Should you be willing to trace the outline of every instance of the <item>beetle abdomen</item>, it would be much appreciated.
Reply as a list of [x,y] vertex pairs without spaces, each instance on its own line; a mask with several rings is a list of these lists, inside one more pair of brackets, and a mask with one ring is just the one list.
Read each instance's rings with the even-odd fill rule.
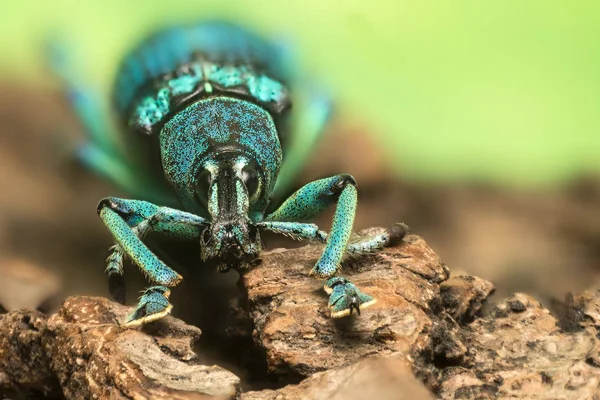
[[290,102],[285,83],[284,55],[279,47],[240,27],[222,22],[213,22],[184,27],[166,29],[152,36],[135,49],[124,61],[117,76],[115,95],[117,110],[124,116],[131,127],[149,133],[161,126],[176,112],[192,102],[209,96],[221,94],[247,99],[265,108],[276,117],[289,108]]

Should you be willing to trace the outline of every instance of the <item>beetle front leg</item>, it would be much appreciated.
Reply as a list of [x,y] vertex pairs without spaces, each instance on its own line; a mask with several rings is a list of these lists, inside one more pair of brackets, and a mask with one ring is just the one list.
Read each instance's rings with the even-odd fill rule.
[[346,250],[347,245],[351,235],[357,202],[356,180],[350,175],[344,174],[311,182],[300,189],[284,202],[280,208],[266,217],[266,221],[296,222],[308,220],[323,212],[329,206],[337,202],[331,230],[324,250],[319,260],[311,271],[311,275],[324,279],[331,277],[336,273]]
[[377,302],[372,296],[362,293],[357,286],[345,278],[336,276],[327,280],[324,289],[326,293],[330,295],[328,306],[331,310],[331,317],[338,318],[351,315],[354,309],[360,315],[361,310],[370,306]]
[[160,319],[170,313],[172,306],[169,302],[170,289],[164,286],[154,286],[146,289],[140,299],[134,311],[126,317],[124,325],[127,327],[134,327]]
[[[375,304],[376,300],[371,296],[361,292],[359,288],[347,279],[339,276],[335,276],[328,279],[324,287],[325,292],[330,295],[329,302],[329,306],[332,318],[338,318],[351,315],[354,310],[360,315],[361,310]],[[356,256],[373,253],[387,247],[392,246],[400,242],[407,232],[409,228],[404,224],[400,223],[396,223],[381,233],[363,238],[356,242],[348,243],[346,250],[347,254],[351,256]]]
[[[107,269],[111,277],[116,274],[122,274],[122,265],[123,255],[127,255],[144,273],[150,281],[160,285],[148,289],[141,298],[136,310],[127,317],[125,326],[136,326],[160,318],[170,312],[171,307],[168,301],[169,292],[167,288],[177,285],[181,280],[181,276],[167,266],[142,243],[142,239],[150,230],[179,239],[188,240],[199,239],[202,229],[208,225],[206,220],[192,214],[166,207],[159,207],[151,203],[143,201],[112,198],[106,198],[101,201],[98,207],[99,216],[112,234],[117,244],[108,260],[108,265]],[[109,278],[109,282],[115,281]]]
[[[330,295],[329,306],[333,319],[350,315],[355,311],[360,315],[360,310],[375,304],[376,300],[371,296],[361,292],[359,288],[347,279],[339,276],[335,276],[328,279],[324,287],[325,292]],[[369,254],[395,244],[404,237],[408,229],[405,224],[397,223],[381,233],[364,238],[357,242],[348,243],[345,254],[352,256],[364,254]],[[257,223],[257,227],[297,239],[315,240],[325,244],[328,235],[319,229],[315,224],[292,222],[268,221]]]
[[[273,230],[289,235],[316,239],[326,243],[323,253],[310,273],[315,277],[325,279],[330,278],[325,285],[325,291],[330,295],[329,304],[333,318],[350,315],[354,309],[359,313],[361,309],[376,303],[372,297],[361,292],[356,286],[346,279],[334,276],[338,269],[347,249],[352,230],[357,202],[357,195],[356,182],[351,175],[339,175],[333,177],[311,182],[300,189],[284,202],[280,208],[266,217],[266,221],[261,224]],[[322,212],[329,206],[337,201],[337,205],[329,237],[312,224],[302,224],[292,221],[302,221],[310,219]],[[376,239],[375,243],[380,244]]]

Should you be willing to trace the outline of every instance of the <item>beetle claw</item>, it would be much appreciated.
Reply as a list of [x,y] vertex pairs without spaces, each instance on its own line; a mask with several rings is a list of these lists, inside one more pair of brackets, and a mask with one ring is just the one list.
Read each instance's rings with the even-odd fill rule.
[[330,295],[329,302],[329,306],[332,318],[339,318],[352,315],[354,310],[359,316],[362,310],[376,303],[376,301],[373,297],[363,293],[352,283],[347,279],[339,277],[333,277],[328,280],[324,288],[325,291]]
[[139,326],[143,324],[157,320],[165,316],[170,313],[172,306],[168,300],[170,293],[169,289],[164,287],[156,286],[147,289],[141,297],[136,309],[126,317],[124,325],[129,328]]

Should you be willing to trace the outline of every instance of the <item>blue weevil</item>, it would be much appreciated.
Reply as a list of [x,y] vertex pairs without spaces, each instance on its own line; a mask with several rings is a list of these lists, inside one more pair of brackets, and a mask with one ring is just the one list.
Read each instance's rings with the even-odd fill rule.
[[[159,319],[170,312],[169,290],[183,278],[157,257],[143,241],[150,231],[179,240],[200,242],[202,262],[214,262],[223,273],[233,267],[243,272],[261,254],[260,230],[276,232],[298,239],[314,240],[326,244],[323,253],[310,273],[314,277],[327,280],[325,285],[332,317],[343,317],[371,305],[375,300],[346,279],[336,275],[344,255],[370,253],[397,242],[405,232],[402,224],[394,225],[383,233],[352,242],[351,237],[357,201],[357,183],[351,175],[343,174],[307,183],[271,213],[271,202],[286,188],[310,150],[310,146],[323,130],[330,108],[329,99],[293,69],[295,65],[283,48],[231,23],[206,22],[199,24],[166,29],[151,36],[125,58],[117,75],[114,96],[117,120],[128,127],[128,135],[119,135],[99,105],[60,58],[54,58],[56,68],[67,86],[71,101],[91,140],[79,150],[79,157],[84,163],[140,200],[109,197],[100,200],[97,213],[116,241],[106,262],[109,278],[123,275],[123,259],[129,257],[154,285],[144,291],[135,310],[126,317],[125,325],[131,327]],[[329,235],[308,221],[333,204],[337,204]]]

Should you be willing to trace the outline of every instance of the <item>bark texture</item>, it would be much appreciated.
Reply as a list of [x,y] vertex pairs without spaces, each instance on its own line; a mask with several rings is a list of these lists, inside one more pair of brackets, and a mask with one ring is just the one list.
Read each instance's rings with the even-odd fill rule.
[[486,303],[495,285],[474,276],[450,276],[450,271],[421,237],[407,234],[400,244],[379,253],[345,261],[341,273],[378,301],[375,305],[349,318],[331,319],[321,282],[307,276],[323,248],[314,244],[296,249],[278,249],[264,253],[261,264],[239,278],[243,296],[231,303],[239,324],[225,330],[235,336],[252,335],[253,353],[263,359],[272,389],[246,390],[238,377],[221,367],[201,365],[191,346],[200,338],[200,330],[170,316],[140,329],[124,329],[119,324],[130,309],[102,298],[74,297],[65,300],[59,312],[51,316],[25,309],[0,315],[0,394],[10,397],[16,393],[52,398],[125,398],[182,399],[213,398],[253,400],[274,399],[467,399],[523,398],[540,399],[597,399],[600,391],[600,291],[591,290],[552,304],[552,313],[532,297],[519,292],[494,305]]
[[195,363],[196,355],[190,346],[200,337],[200,330],[172,317],[167,317],[143,331],[122,328],[119,324],[128,312],[128,308],[101,298],[78,297],[67,299],[58,313],[50,317],[35,311],[16,311],[0,316],[0,393],[24,392],[31,396],[42,395],[52,398],[65,397],[71,399],[94,398],[105,399],[135,398],[172,399],[199,399],[211,396],[226,398],[236,398],[240,392],[239,379],[229,371],[217,366],[205,366]]

